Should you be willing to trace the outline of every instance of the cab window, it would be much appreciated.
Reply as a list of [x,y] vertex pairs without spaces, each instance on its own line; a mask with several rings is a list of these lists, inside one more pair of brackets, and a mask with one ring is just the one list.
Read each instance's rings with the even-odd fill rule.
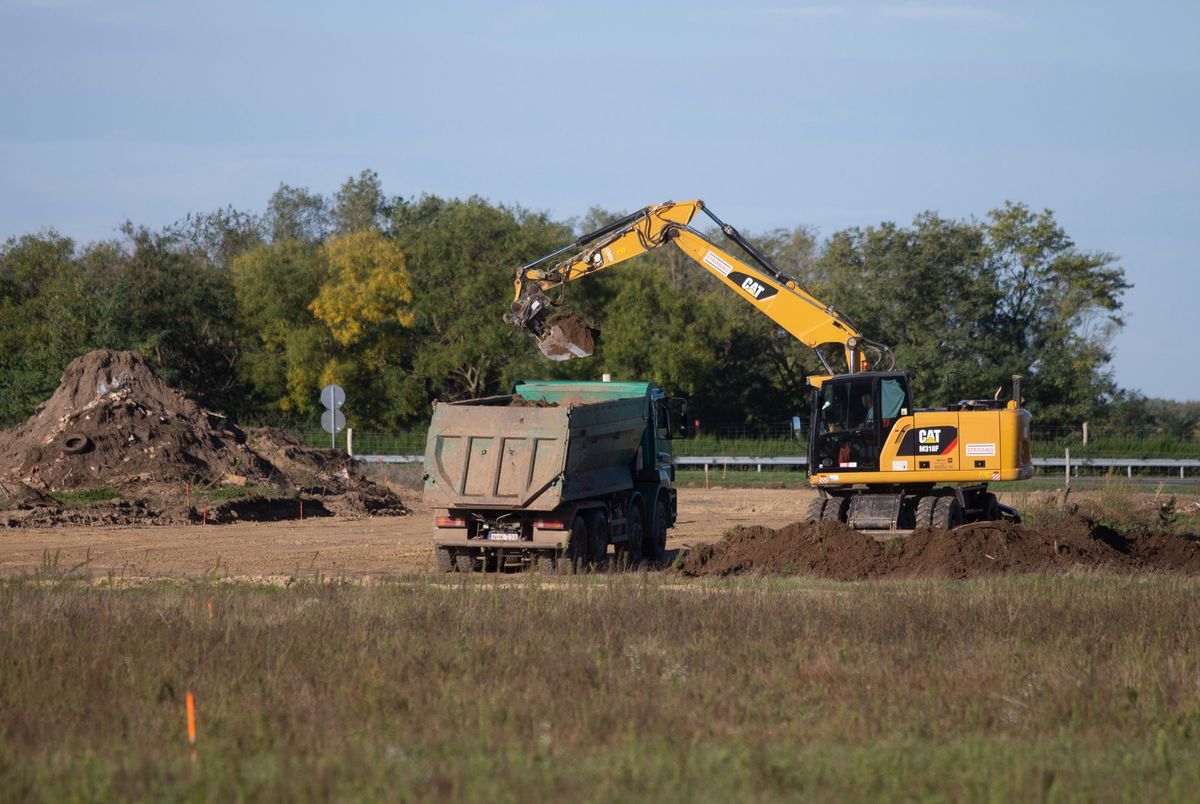
[[822,390],[821,406],[818,412],[822,432],[832,432],[873,427],[874,421],[873,388],[871,379],[854,381],[826,383]]
[[672,432],[670,426],[670,418],[669,407],[665,399],[655,400],[654,406],[655,416],[655,430],[657,438],[662,439],[672,439]]

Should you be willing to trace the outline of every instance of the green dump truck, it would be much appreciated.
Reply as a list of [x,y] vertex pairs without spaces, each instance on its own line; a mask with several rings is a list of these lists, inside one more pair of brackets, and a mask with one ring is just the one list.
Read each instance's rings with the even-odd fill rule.
[[528,381],[516,384],[514,394],[435,405],[425,452],[425,499],[433,510],[435,551],[439,568],[448,572],[532,567],[564,571],[605,566],[611,544],[619,563],[636,566],[643,558],[659,560],[665,549],[667,529],[673,526],[678,512],[671,438],[687,431],[682,400],[670,400],[656,384],[641,382],[574,382]]

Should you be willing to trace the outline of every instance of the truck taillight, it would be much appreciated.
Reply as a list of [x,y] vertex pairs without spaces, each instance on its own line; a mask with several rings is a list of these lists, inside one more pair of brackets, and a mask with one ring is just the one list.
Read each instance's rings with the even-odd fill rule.
[[444,516],[439,516],[435,518],[435,526],[440,527],[446,527],[461,528],[466,527],[466,519]]
[[548,530],[565,530],[566,526],[562,521],[556,520],[543,520],[539,519],[534,521],[534,528]]

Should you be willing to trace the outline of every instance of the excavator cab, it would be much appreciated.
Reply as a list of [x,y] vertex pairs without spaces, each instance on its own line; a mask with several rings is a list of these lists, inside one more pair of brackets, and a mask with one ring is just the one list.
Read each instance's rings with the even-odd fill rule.
[[912,409],[907,374],[902,372],[865,372],[832,377],[813,391],[810,453],[813,457],[809,471],[880,471],[879,458],[882,446],[898,418],[908,415]]

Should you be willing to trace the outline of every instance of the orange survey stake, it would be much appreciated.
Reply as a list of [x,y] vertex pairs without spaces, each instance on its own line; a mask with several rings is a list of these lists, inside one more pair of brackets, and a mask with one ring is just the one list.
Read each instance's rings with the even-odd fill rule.
[[192,692],[188,690],[185,695],[186,703],[187,729],[188,740],[190,746],[195,747],[196,739],[196,727],[195,718],[194,697]]

